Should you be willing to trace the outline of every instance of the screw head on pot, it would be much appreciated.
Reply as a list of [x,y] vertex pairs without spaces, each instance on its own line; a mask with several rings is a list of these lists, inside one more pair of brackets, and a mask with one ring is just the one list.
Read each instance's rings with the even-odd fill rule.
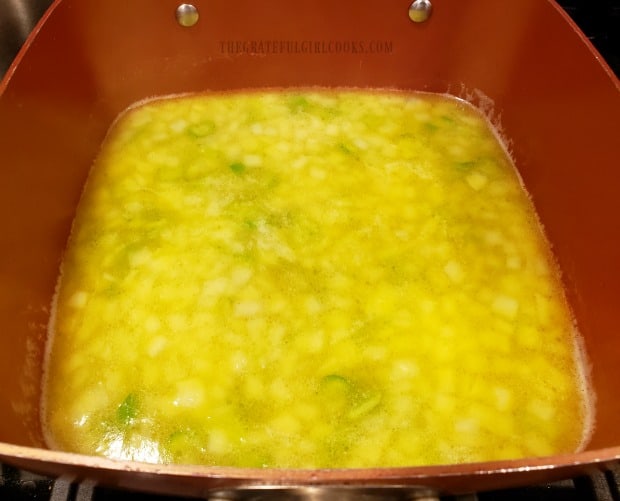
[[430,17],[432,12],[432,6],[430,0],[414,0],[410,6],[408,11],[409,17],[413,22],[419,23],[427,21]]
[[189,27],[193,26],[197,23],[199,18],[199,14],[197,9],[194,5],[185,3],[179,5],[176,10],[176,17],[177,21],[181,26],[185,27]]

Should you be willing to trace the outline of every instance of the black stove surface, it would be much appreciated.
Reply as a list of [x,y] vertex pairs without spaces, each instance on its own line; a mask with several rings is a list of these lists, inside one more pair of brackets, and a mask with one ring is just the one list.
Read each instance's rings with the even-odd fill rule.
[[599,52],[617,76],[620,77],[620,0],[558,0],[558,4],[565,10]]
[[[0,500],[17,501],[190,501],[190,498],[156,495],[137,492],[122,491],[97,485],[91,481],[84,481],[80,483],[72,483],[64,478],[54,479],[41,476],[6,465],[0,464]],[[589,475],[547,484],[517,488],[484,492],[455,496],[443,496],[439,498],[423,498],[428,501],[435,499],[439,501],[514,501],[518,500],[551,501],[620,501],[620,462],[603,471],[596,471]]]

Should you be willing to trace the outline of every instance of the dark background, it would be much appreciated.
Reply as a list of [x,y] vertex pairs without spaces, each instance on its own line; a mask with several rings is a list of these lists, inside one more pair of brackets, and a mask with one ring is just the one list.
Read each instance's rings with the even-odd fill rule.
[[616,75],[620,78],[620,0],[558,0],[558,2],[571,17],[607,62]]

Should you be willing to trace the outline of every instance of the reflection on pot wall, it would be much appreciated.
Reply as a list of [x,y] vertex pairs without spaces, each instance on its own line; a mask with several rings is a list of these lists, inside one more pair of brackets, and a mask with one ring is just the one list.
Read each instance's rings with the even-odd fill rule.
[[37,22],[53,0],[0,0],[0,79],[4,74],[21,46]]

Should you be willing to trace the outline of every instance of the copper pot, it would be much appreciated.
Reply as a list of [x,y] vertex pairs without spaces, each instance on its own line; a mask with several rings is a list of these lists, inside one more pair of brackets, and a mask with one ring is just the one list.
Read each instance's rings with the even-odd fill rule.
[[[0,208],[2,244],[0,248],[0,460],[42,473],[87,478],[110,485],[186,495],[203,495],[210,489],[246,484],[311,485],[422,485],[444,493],[459,493],[553,480],[582,473],[620,459],[620,402],[616,390],[620,377],[617,301],[620,296],[620,252],[618,134],[620,127],[620,83],[593,48],[556,4],[549,0],[433,0],[433,14],[427,22],[413,23],[408,14],[410,0],[379,1],[283,0],[249,1],[195,0],[200,18],[193,27],[180,26],[175,16],[178,3],[171,0],[56,0],[38,25],[0,84]],[[42,358],[49,311],[61,257],[81,190],[93,159],[112,120],[131,103],[154,95],[227,89],[316,85],[410,89],[457,95],[484,109],[509,141],[511,153],[540,216],[564,274],[567,295],[576,316],[591,365],[591,382],[596,395],[596,429],[586,450],[577,454],[496,462],[425,467],[322,470],[288,470],[159,465],[123,462],[48,450],[43,445],[38,411]]]

